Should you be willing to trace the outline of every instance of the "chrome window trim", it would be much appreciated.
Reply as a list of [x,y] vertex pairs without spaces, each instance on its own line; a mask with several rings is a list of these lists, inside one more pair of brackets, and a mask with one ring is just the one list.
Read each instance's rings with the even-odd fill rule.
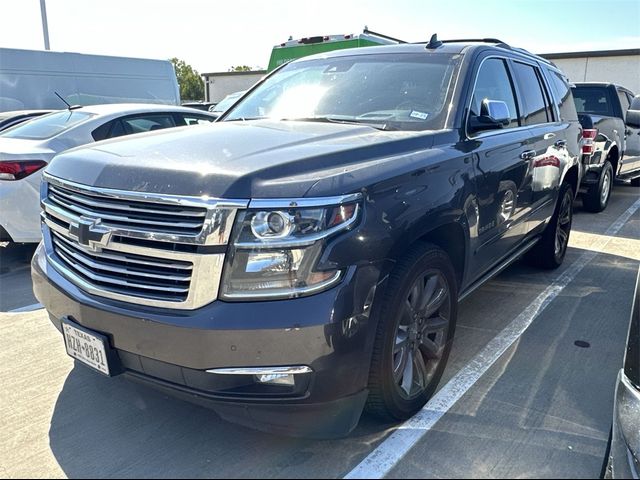
[[222,375],[275,375],[286,374],[291,375],[311,373],[314,371],[310,367],[302,365],[303,366],[262,367],[250,367],[228,368],[218,368],[206,370],[207,373]]

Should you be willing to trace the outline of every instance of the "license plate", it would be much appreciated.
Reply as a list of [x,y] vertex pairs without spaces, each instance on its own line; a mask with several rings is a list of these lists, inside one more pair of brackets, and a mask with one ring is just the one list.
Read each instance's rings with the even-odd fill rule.
[[63,323],[63,332],[68,355],[93,368],[106,375],[110,375],[109,363],[108,362],[107,351],[104,339],[98,336],[77,328],[67,323]]

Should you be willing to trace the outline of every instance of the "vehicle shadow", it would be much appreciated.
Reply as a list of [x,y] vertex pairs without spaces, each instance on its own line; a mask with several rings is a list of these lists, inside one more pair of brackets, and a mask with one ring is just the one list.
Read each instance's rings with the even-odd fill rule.
[[81,365],[76,365],[67,378],[54,408],[49,433],[50,448],[59,465],[69,478],[147,477],[160,478],[223,478],[242,477],[265,478],[273,476],[310,476],[316,471],[335,478],[347,470],[386,434],[386,426],[369,418],[363,418],[355,432],[346,439],[321,441],[283,437],[258,432],[223,421],[211,410],[172,398],[122,378],[106,378]]
[[28,267],[37,247],[37,244],[26,244],[0,243],[0,275],[12,272],[18,269]]
[[35,304],[37,301],[33,294],[30,272],[30,262],[36,248],[37,244],[0,244],[0,313],[7,312],[19,308]]

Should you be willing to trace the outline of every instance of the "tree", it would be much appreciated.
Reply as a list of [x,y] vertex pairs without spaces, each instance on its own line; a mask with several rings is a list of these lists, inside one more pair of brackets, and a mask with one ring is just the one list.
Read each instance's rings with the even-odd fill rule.
[[200,101],[204,99],[204,83],[199,73],[184,61],[177,58],[173,58],[170,60],[173,64],[176,72],[177,79],[180,89],[180,96],[183,101],[188,100]]
[[251,71],[253,70],[252,67],[245,65],[241,65],[243,66],[233,66],[228,70],[231,72],[240,72]]

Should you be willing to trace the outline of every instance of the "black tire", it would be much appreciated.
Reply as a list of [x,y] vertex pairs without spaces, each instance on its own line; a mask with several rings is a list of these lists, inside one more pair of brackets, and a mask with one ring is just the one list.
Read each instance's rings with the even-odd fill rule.
[[[400,421],[409,418],[420,410],[434,393],[441,378],[451,349],[457,316],[458,291],[455,272],[448,255],[434,244],[420,243],[413,247],[396,265],[390,276],[388,285],[381,294],[379,306],[375,306],[377,328],[369,379],[369,395],[366,406],[366,411],[386,421]],[[441,305],[432,313],[427,313],[436,305]],[[423,319],[418,318],[417,312],[422,312]]]
[[613,168],[610,162],[606,160],[602,168],[597,184],[591,186],[587,192],[583,196],[583,205],[585,209],[590,212],[597,213],[601,212],[606,209],[611,195],[614,177]]
[[632,179],[630,183],[631,183],[631,186],[636,187],[640,187],[640,177],[639,177]]
[[568,246],[571,229],[573,214],[573,205],[574,195],[572,186],[568,183],[563,183],[560,189],[558,200],[554,213],[547,226],[539,242],[527,253],[526,258],[531,265],[541,268],[548,269],[557,269],[563,262]]

